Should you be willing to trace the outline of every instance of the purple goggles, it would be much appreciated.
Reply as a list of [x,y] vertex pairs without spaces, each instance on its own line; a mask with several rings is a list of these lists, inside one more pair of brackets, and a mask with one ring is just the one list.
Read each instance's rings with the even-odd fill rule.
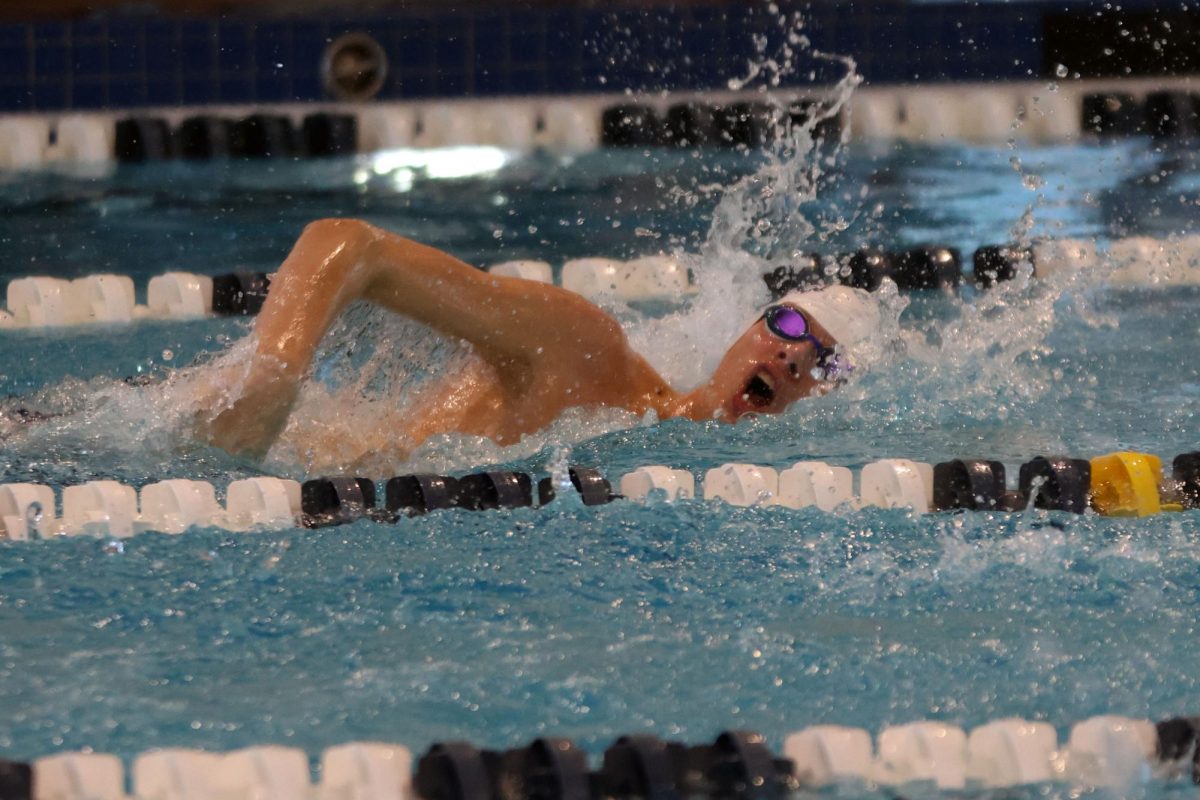
[[843,376],[852,369],[833,348],[827,347],[812,334],[807,317],[798,309],[789,305],[772,305],[765,310],[763,316],[769,330],[781,339],[792,342],[811,341],[817,356],[817,368],[821,373],[818,379],[833,380]]

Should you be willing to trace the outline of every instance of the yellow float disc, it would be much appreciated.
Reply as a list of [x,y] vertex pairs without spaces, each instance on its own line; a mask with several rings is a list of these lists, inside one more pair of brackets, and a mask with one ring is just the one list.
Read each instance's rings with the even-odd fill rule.
[[1159,493],[1159,486],[1162,474],[1161,461],[1158,457],[1150,454],[1131,452],[1118,452],[1091,459],[1091,482],[1092,506],[1099,514],[1114,516],[1142,516],[1159,513],[1162,509]]

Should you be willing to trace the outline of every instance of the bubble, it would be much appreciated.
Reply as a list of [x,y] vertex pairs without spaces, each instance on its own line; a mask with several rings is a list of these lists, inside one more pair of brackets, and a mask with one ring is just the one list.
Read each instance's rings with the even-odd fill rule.
[[573,485],[570,476],[570,468],[571,448],[565,444],[559,444],[554,447],[551,458],[547,465],[555,492],[560,497],[569,498],[573,491]]
[[44,518],[44,511],[41,502],[34,501],[26,508],[25,515],[26,529],[28,538],[32,540],[37,540],[41,538],[41,524]]
[[1055,66],[1054,72],[1056,76],[1060,78],[1064,78],[1068,76],[1069,72],[1068,67],[1060,63]]
[[175,356],[173,350],[169,349],[163,349],[161,356],[164,361],[172,361]]

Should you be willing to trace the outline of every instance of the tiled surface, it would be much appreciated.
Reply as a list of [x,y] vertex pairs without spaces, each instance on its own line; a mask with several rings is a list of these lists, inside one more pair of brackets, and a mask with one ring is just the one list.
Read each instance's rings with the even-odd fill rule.
[[[319,61],[327,43],[344,32],[363,31],[375,37],[388,54],[390,69],[380,99],[603,91],[717,88],[744,74],[755,53],[755,34],[777,44],[783,34],[763,5],[740,2],[726,6],[613,12],[591,9],[487,10],[445,13],[395,12],[385,17],[349,19],[180,19],[122,14],[66,23],[0,26],[0,111],[118,108],[158,105],[326,100],[319,76]],[[827,1],[802,6],[807,34],[816,48],[853,56],[867,81],[1018,79],[1044,74],[1039,41],[1044,4],[980,5],[973,2],[913,4],[900,0],[852,3]],[[805,61],[789,80],[799,83],[830,77],[828,64]]]

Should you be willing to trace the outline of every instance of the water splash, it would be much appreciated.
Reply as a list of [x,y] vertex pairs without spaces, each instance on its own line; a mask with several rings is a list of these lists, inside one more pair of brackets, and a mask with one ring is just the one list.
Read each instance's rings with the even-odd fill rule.
[[[836,161],[822,152],[814,132],[823,121],[838,116],[860,80],[851,59],[811,51],[800,14],[778,16],[784,40],[771,52],[767,36],[756,41],[760,56],[738,83],[741,88],[756,86],[767,93],[795,70],[802,55],[841,66],[843,76],[812,107],[815,112],[800,125],[793,124],[784,105],[776,104],[776,147],[766,153],[759,169],[722,191],[706,241],[698,254],[678,253],[696,277],[699,291],[683,309],[668,315],[644,314],[614,301],[605,307],[622,322],[632,345],[678,389],[691,388],[708,377],[731,342],[742,333],[768,297],[760,276],[781,253],[784,258],[847,224],[844,219],[824,220],[814,203],[822,175]],[[413,443],[404,438],[405,420],[425,399],[425,393],[439,391],[431,381],[478,367],[469,350],[447,343],[420,326],[365,309],[347,313],[326,338],[313,371],[315,380],[305,386],[286,430],[269,458],[278,469],[297,463],[314,468],[361,469],[454,469],[474,464],[525,457],[555,443],[578,441],[640,422],[637,416],[618,410],[568,412],[552,426],[506,449],[479,438],[451,434],[435,437],[411,452]],[[881,294],[880,302],[892,312],[891,327],[903,304]]]
[[[776,146],[761,154],[740,154],[756,167],[721,191],[701,246],[679,256],[695,277],[698,291],[682,307],[664,315],[611,304],[632,343],[678,389],[689,389],[707,378],[731,342],[741,334],[768,297],[760,275],[802,253],[831,250],[849,226],[867,227],[881,215],[869,176],[844,208],[828,200],[829,177],[846,166],[848,147],[815,141],[823,120],[844,113],[859,79],[852,60],[811,50],[799,15],[776,15],[782,37],[761,37],[758,57],[736,81],[739,88],[756,90],[768,104],[782,80],[813,60],[838,68],[840,76],[812,107],[820,112],[795,126],[782,104],[777,109]],[[1027,274],[987,295],[917,301],[912,307],[890,285],[874,296],[884,321],[878,337],[856,359],[862,367],[848,386],[828,396],[797,404],[783,419],[738,426],[737,431],[809,429],[836,421],[866,430],[945,426],[944,408],[952,403],[966,420],[1019,416],[1054,386],[1052,334],[1066,316],[1093,325],[1107,324],[1090,299],[1104,272],[1084,276],[1056,276],[1034,283]],[[619,411],[567,413],[551,427],[507,448],[470,436],[440,435],[414,450],[405,437],[406,421],[437,389],[436,383],[479,367],[471,351],[391,314],[361,306],[349,310],[325,339],[289,424],[264,466],[271,471],[298,476],[324,471],[359,471],[380,474],[408,469],[451,470],[527,458],[557,444],[574,444],[616,430],[656,422]],[[61,470],[78,463],[79,477],[128,462],[131,451],[173,471],[193,468],[214,474],[261,469],[194,443],[195,422],[213,416],[239,395],[254,340],[244,339],[199,368],[179,369],[158,385],[139,387],[109,380],[65,381],[22,403],[60,415],[33,426],[16,421],[0,434],[11,453],[54,452]],[[1065,205],[1062,192],[1043,179],[1057,153],[1035,168],[1014,157],[1012,167],[1038,199],[1019,192],[1025,210],[1012,226],[1013,237],[1024,243],[1038,231],[1037,219]],[[708,426],[687,429],[696,442],[713,434]],[[702,207],[711,184],[690,190]],[[666,185],[662,193],[688,196],[688,189]],[[164,361],[176,361],[174,349],[158,347]],[[948,205],[971,187],[948,193]],[[217,370],[225,377],[214,389],[211,375]],[[1073,186],[1088,186],[1088,176],[1079,175]]]
[[[679,254],[695,276],[699,291],[684,310],[664,317],[643,319],[627,328],[630,341],[668,380],[682,388],[692,388],[710,376],[726,349],[744,331],[770,297],[760,276],[782,261],[787,262],[851,224],[842,216],[825,219],[826,210],[815,204],[821,179],[843,150],[845,131],[834,149],[824,149],[816,134],[822,123],[839,117],[860,80],[853,59],[812,50],[803,32],[803,19],[799,12],[777,18],[785,34],[775,53],[770,51],[767,37],[756,38],[758,57],[745,77],[735,81],[739,89],[758,88],[774,110],[773,147],[764,151],[760,167],[721,191],[709,231],[698,255]],[[802,57],[840,66],[843,75],[824,94],[811,100],[809,117],[794,125],[786,103],[774,98],[770,91],[795,72]]]

